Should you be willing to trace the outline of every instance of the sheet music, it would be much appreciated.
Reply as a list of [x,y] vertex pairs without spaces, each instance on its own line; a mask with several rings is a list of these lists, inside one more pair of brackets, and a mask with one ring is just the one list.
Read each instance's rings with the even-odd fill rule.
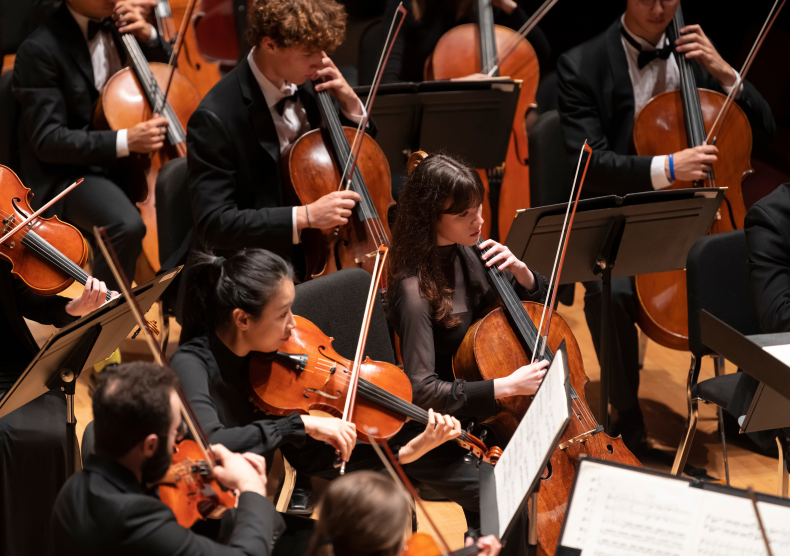
[[790,366],[790,345],[775,345],[771,346],[764,346],[763,349],[786,365]]
[[526,496],[533,481],[543,470],[543,462],[552,449],[554,441],[569,415],[562,350],[558,350],[555,354],[552,364],[543,382],[527,412],[494,469],[498,510],[500,537],[504,535],[508,525]]
[[[564,546],[581,549],[583,556],[605,555],[610,556],[765,556],[766,552],[751,500],[692,487],[684,481],[586,461],[580,467],[573,498],[566,519],[565,530],[560,543]],[[790,555],[790,507],[757,502],[775,555]]]

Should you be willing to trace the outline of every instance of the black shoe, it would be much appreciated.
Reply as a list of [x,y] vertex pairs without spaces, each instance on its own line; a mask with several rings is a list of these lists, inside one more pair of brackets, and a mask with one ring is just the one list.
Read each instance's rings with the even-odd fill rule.
[[618,419],[611,426],[611,430],[610,435],[614,437],[621,436],[626,447],[634,454],[645,452],[648,448],[647,437],[647,433],[641,409],[638,406],[633,409],[619,412]]
[[293,491],[287,508],[286,513],[297,515],[312,516],[314,509],[314,494],[311,486],[309,489],[302,486],[295,486]]

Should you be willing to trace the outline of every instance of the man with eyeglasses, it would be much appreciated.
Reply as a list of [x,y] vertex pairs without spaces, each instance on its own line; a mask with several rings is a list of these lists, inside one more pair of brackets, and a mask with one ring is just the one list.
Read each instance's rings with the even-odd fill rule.
[[[585,185],[587,196],[618,195],[663,189],[677,180],[702,180],[717,160],[718,149],[710,144],[653,157],[634,155],[632,137],[635,117],[651,98],[660,93],[680,89],[680,77],[673,51],[697,62],[690,64],[698,86],[727,94],[736,86],[735,100],[747,115],[753,130],[772,136],[775,126],[770,107],[751,84],[739,81],[739,75],[720,55],[699,25],[688,25],[680,30],[681,37],[672,45],[665,32],[679,5],[679,0],[627,0],[626,12],[603,33],[564,54],[558,61],[559,93],[559,113],[564,144],[575,169],[580,147],[587,138],[593,150]],[[619,415],[610,432],[622,436],[631,451],[639,452],[647,446],[646,429],[638,401],[639,375],[638,338],[635,326],[638,302],[629,277],[612,280],[611,403]],[[599,358],[601,281],[585,283],[585,314]]]

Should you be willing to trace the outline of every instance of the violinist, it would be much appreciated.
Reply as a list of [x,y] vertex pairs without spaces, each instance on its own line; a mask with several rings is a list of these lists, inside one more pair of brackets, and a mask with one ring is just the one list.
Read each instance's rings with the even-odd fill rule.
[[[353,424],[334,418],[294,414],[281,418],[268,417],[257,411],[249,399],[248,376],[251,352],[275,353],[288,338],[296,325],[290,308],[295,296],[292,268],[279,255],[252,247],[226,258],[197,253],[185,288],[194,295],[184,310],[184,334],[192,339],[182,344],[171,359],[171,366],[181,379],[186,396],[210,441],[222,444],[234,451],[252,452],[269,458],[278,447],[297,472],[298,500],[288,508],[290,513],[312,514],[310,476],[332,479],[339,473],[333,466],[335,450],[339,450],[349,469],[380,468],[380,462],[370,446],[355,446],[356,430]],[[450,417],[431,413],[427,428],[409,423],[389,442],[408,472],[474,512],[478,508],[476,466],[459,464],[465,453],[454,443],[443,445],[461,434],[460,423]],[[452,465],[464,467],[463,477],[448,477],[445,468]]]
[[[104,85],[126,63],[126,51],[112,27],[136,37],[150,60],[166,61],[157,32],[142,19],[135,0],[66,0],[48,23],[37,29],[18,49],[14,69],[14,94],[21,107],[21,119],[19,128],[21,173],[25,182],[32,184],[34,209],[38,208],[78,178],[84,177],[84,182],[54,207],[55,212],[64,220],[83,230],[98,226],[106,227],[127,275],[133,276],[145,228],[139,213],[124,191],[126,173],[122,171],[123,160],[131,153],[150,153],[162,147],[167,123],[165,118],[155,117],[134,127],[116,132],[94,129],[92,122],[97,100]],[[104,260],[100,257],[95,260],[94,274],[117,291],[117,284]]]
[[[308,205],[294,206],[284,188],[281,173],[281,153],[306,132],[319,126],[321,121],[315,91],[328,90],[337,102],[342,124],[355,127],[362,121],[364,113],[362,103],[325,52],[333,50],[344,40],[346,15],[341,5],[334,0],[255,0],[248,14],[247,40],[254,47],[244,60],[206,95],[190,119],[188,127],[188,176],[196,241],[192,245],[205,249],[233,251],[251,247],[265,248],[291,259],[298,268],[305,264],[299,243],[301,230],[308,228],[327,229],[346,224],[359,197],[356,192],[343,190],[331,193]],[[324,81],[313,87],[309,80]]]
[[[603,33],[564,54],[558,61],[559,89],[559,111],[562,133],[568,155],[575,169],[580,145],[587,139],[593,150],[585,189],[597,196],[657,190],[667,187],[675,180],[702,180],[717,159],[717,146],[703,145],[656,157],[633,155],[632,138],[635,116],[654,95],[680,88],[680,75],[673,51],[699,63],[691,64],[698,87],[727,93],[736,87],[735,99],[748,117],[753,129],[772,136],[775,126],[770,107],[750,83],[740,81],[739,75],[720,55],[699,25],[688,25],[680,30],[682,36],[672,45],[664,32],[673,19],[680,0],[627,0],[625,13]],[[612,426],[612,434],[621,436],[631,451],[636,452],[646,447],[646,430],[638,399],[639,379],[638,338],[635,326],[638,302],[629,277],[612,279],[611,403],[619,416]],[[600,321],[601,281],[585,283],[585,316],[600,358]]]
[[147,489],[164,477],[170,467],[175,444],[183,432],[175,375],[168,369],[148,362],[134,362],[106,368],[100,375],[93,397],[95,437],[95,453],[90,456],[85,468],[67,481],[57,498],[51,519],[52,545],[57,554],[80,556],[112,554],[181,555],[230,555],[263,556],[271,554],[274,545],[285,529],[283,521],[266,497],[266,470],[264,458],[254,454],[235,454],[219,444],[211,447],[218,460],[212,472],[226,487],[239,492],[238,505],[232,516],[232,529],[226,543],[222,545],[179,525],[173,511]]
[[[424,78],[423,73],[426,62],[442,35],[458,25],[475,22],[474,2],[470,0],[407,0],[402,3],[408,12],[401,31],[393,44],[392,51],[382,79],[384,83],[403,82],[421,82]],[[491,0],[494,10],[494,23],[518,30],[540,4],[531,0]],[[535,50],[541,67],[548,67],[551,55],[551,48],[545,35],[540,28],[536,27],[526,37]],[[388,0],[384,21],[391,21],[401,0]]]
[[[40,516],[49,514],[59,490],[66,479],[65,459],[67,450],[64,431],[66,419],[66,396],[53,392],[48,392],[0,419],[0,523],[0,554],[11,556],[46,553],[46,530],[32,525],[40,522]],[[38,352],[39,348],[26,323],[25,318],[36,322],[62,327],[100,307],[106,300],[107,286],[95,278],[88,279],[80,296],[72,300],[59,296],[40,296],[29,290],[22,281],[12,277],[9,264],[0,261],[0,348],[3,358],[0,368],[0,399],[10,389]]]
[[[326,489],[319,504],[319,515],[306,556],[399,556],[405,552],[404,533],[411,525],[410,501],[405,490],[399,487],[387,476],[369,471],[357,471],[333,481]],[[480,556],[497,556],[502,548],[495,536],[486,536],[476,541]],[[466,541],[466,546],[470,546],[476,542],[470,536]]]
[[[483,221],[481,211],[484,189],[478,173],[462,162],[443,154],[432,154],[422,161],[409,176],[401,194],[388,270],[388,315],[400,339],[404,368],[412,383],[414,403],[422,407],[434,407],[465,422],[473,418],[479,421],[497,414],[497,400],[509,396],[534,394],[546,370],[547,362],[543,361],[515,370],[509,377],[477,382],[453,379],[452,359],[471,324],[483,315],[497,300],[496,291],[487,283],[485,269],[475,247]],[[486,254],[486,266],[496,265],[509,278],[521,300],[539,301],[545,298],[547,286],[543,276],[531,270],[504,246],[489,239],[479,247],[492,247]]]

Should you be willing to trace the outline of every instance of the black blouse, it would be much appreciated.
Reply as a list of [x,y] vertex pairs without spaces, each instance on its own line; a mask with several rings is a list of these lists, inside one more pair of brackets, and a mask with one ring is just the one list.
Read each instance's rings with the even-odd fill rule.
[[211,443],[220,443],[233,452],[251,452],[266,456],[285,443],[301,446],[306,437],[303,421],[297,412],[286,417],[269,417],[257,410],[249,398],[246,388],[250,356],[238,357],[213,334],[196,337],[180,346],[171,358],[171,366],[180,379],[186,396]]
[[[399,337],[405,372],[411,380],[413,391],[413,403],[463,420],[473,417],[484,419],[497,412],[493,380],[470,382],[453,378],[452,359],[470,326],[484,314],[485,309],[497,301],[497,293],[486,280],[486,269],[475,248],[455,244],[438,248],[442,270],[454,291],[453,314],[462,320],[458,326],[450,329],[432,322],[433,311],[428,301],[421,296],[417,276],[408,277],[400,282],[393,298],[390,317]],[[537,290],[530,293],[518,283],[510,272],[505,271],[519,298],[526,301],[543,301],[547,287],[546,280],[541,274],[534,272]]]

